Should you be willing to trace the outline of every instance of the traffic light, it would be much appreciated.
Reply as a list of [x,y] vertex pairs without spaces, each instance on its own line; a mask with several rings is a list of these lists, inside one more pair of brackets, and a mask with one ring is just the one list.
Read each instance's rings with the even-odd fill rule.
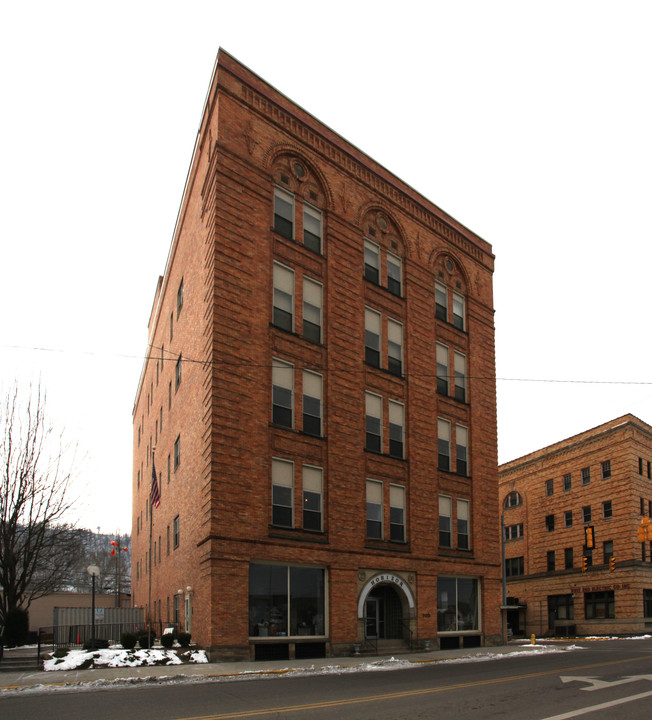
[[615,559],[613,555],[611,555],[609,561],[609,568],[610,572],[614,572],[615,570]]
[[640,525],[637,529],[637,541],[643,543],[641,542],[645,542],[646,538],[646,527],[642,525]]
[[584,556],[582,558],[582,572],[586,572],[588,567],[588,563],[587,558],[588,557]]

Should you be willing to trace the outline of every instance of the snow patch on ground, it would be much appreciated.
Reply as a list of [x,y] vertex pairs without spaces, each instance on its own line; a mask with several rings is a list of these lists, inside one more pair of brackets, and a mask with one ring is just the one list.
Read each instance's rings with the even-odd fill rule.
[[[77,650],[71,650],[64,658],[54,658],[44,661],[43,668],[46,671],[75,670],[86,665],[92,664],[96,667],[134,667],[158,665],[181,665],[182,661],[176,652],[166,649],[128,650],[111,648],[91,651]],[[206,653],[202,650],[184,652],[187,661],[193,663],[208,663]]]

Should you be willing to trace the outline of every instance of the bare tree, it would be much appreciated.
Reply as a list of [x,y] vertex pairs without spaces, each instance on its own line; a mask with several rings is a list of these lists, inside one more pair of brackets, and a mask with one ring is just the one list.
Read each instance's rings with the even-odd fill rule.
[[44,394],[39,386],[22,399],[16,385],[6,395],[0,412],[0,624],[4,624],[7,611],[19,607],[28,608],[32,600],[60,588],[65,583],[79,548],[77,534],[65,520],[72,506],[71,487],[74,464],[60,434],[56,434],[46,415]]

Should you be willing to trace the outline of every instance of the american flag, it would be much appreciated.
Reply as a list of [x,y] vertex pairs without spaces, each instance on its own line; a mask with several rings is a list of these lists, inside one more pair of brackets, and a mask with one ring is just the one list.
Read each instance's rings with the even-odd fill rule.
[[154,460],[153,458],[152,471],[152,481],[150,495],[150,499],[152,506],[158,508],[160,505],[160,494],[155,467]]

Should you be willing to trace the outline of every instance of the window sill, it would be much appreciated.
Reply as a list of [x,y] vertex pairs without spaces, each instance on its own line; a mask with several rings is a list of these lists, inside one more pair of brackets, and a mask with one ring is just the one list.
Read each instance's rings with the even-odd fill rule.
[[270,422],[268,427],[278,430],[282,430],[290,432],[301,436],[307,438],[311,438],[315,440],[322,441],[327,441],[328,437],[324,435],[316,435],[302,431],[304,430],[295,429],[295,428]]
[[386,368],[376,365],[365,360],[365,364],[367,367],[376,369],[383,373],[399,380],[405,380],[405,374],[398,374],[393,372]]
[[292,528],[283,526],[279,526],[270,524],[268,528],[269,532],[269,537],[272,538],[323,544],[329,544],[328,534],[324,531],[306,530],[302,528]]
[[399,457],[391,455],[387,453],[383,453],[379,451],[373,450],[368,448],[364,448],[364,452],[376,456],[392,460],[396,460],[402,462],[407,462],[407,457]]
[[323,251],[324,238],[321,239],[322,247],[321,253],[310,248],[302,242],[294,237],[290,237],[278,231],[272,225],[269,230],[278,238],[291,243],[295,246],[297,246],[307,251],[313,256],[324,258],[325,254]]
[[377,550],[386,552],[390,550],[398,552],[408,553],[411,552],[409,541],[401,541],[372,538],[366,538],[364,547],[367,549]]
[[468,337],[468,330],[459,328],[451,322],[435,316],[435,322],[443,324],[457,332],[463,335]]
[[405,300],[406,297],[404,293],[402,294],[397,294],[391,291],[388,287],[375,282],[367,277],[363,274],[362,278],[366,283],[375,288],[382,290],[389,295],[399,300]]
[[288,330],[270,321],[268,326],[285,334],[304,341],[308,343],[312,346],[320,348],[324,348],[327,346],[322,342],[317,342],[308,338],[307,337],[292,330]]

